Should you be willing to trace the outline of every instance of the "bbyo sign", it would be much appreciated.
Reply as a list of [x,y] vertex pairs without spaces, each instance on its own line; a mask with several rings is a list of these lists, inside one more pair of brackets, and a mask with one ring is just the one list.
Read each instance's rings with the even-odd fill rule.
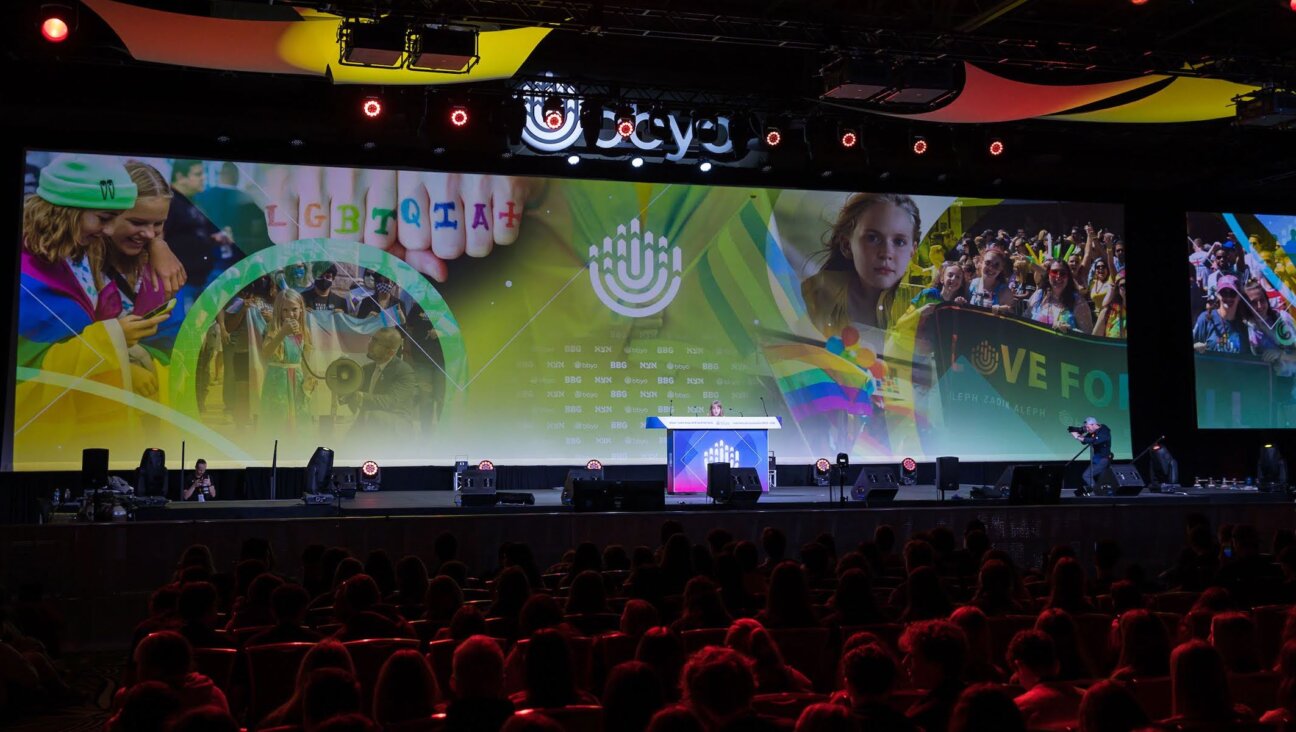
[[[623,149],[627,151],[664,152],[664,159],[674,162],[682,161],[694,148],[699,156],[711,155],[722,156],[734,151],[734,143],[730,136],[730,119],[722,116],[699,119],[696,126],[688,116],[669,114],[666,139],[654,137],[646,139],[639,132],[648,127],[649,112],[635,109],[635,133],[624,139],[615,130],[615,112],[606,108],[601,110],[600,133],[593,143],[601,150]],[[526,113],[522,136],[524,144],[534,150],[546,153],[588,149],[581,123],[583,100],[575,96],[575,89],[562,83],[527,83],[520,88]],[[548,126],[544,119],[544,100],[556,94],[563,99],[563,124],[555,129]],[[709,132],[715,130],[715,142],[701,142],[694,139],[698,127]]]

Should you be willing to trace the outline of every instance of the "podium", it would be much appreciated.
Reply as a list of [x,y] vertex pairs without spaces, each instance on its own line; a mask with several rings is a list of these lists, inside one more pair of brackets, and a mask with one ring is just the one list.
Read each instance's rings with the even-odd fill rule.
[[678,417],[647,417],[645,427],[649,429],[667,429],[667,492],[671,494],[707,493],[707,463],[729,462],[732,467],[755,468],[763,491],[769,491],[769,467],[768,430],[781,428],[781,419],[777,417],[733,417],[682,416]]

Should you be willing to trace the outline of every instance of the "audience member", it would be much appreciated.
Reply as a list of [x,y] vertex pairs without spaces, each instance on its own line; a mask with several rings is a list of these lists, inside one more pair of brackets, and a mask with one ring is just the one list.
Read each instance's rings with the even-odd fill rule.
[[578,687],[576,670],[568,640],[565,635],[555,629],[543,629],[531,636],[525,652],[525,690],[512,695],[511,702],[520,707],[538,708],[559,707],[572,704],[597,704],[598,700]]
[[904,662],[912,687],[927,692],[908,710],[908,717],[928,732],[944,732],[948,727],[951,713],[964,687],[963,673],[968,653],[966,636],[958,626],[946,620],[930,620],[913,623],[907,626],[900,639],[900,648],[905,653]]
[[803,693],[812,691],[809,679],[799,671],[786,664],[778,647],[766,629],[753,619],[739,619],[730,626],[725,638],[725,646],[740,653],[750,661],[756,684],[756,694]]
[[1050,592],[1045,607],[1061,609],[1073,614],[1094,612],[1095,608],[1086,595],[1084,570],[1080,562],[1073,558],[1067,557],[1059,560],[1053,567],[1050,576]]
[[888,618],[877,606],[873,593],[872,585],[868,573],[862,569],[855,568],[847,570],[839,575],[837,589],[833,594],[829,604],[833,611],[823,620],[827,625],[847,626],[868,625],[886,622]]
[[161,732],[166,726],[169,720],[178,715],[183,708],[179,693],[168,684],[160,681],[146,681],[135,684],[124,692],[118,711],[105,724],[105,732]]
[[1072,616],[1064,610],[1056,609],[1049,609],[1041,612],[1037,618],[1034,628],[1048,634],[1053,640],[1060,667],[1058,680],[1073,681],[1094,678],[1092,663],[1080,643],[1078,629]]
[[1012,698],[999,686],[992,684],[980,684],[966,688],[959,696],[952,712],[948,728],[952,732],[1026,732],[1027,726]]
[[337,668],[324,668],[312,672],[306,682],[301,711],[302,727],[305,732],[316,732],[323,723],[336,716],[360,712],[361,704],[360,687],[353,674]]
[[994,662],[989,627],[988,618],[977,606],[965,605],[955,610],[950,616],[950,621],[959,626],[964,632],[968,642],[968,657],[964,677],[969,683],[992,682],[1004,682],[1008,677],[1007,671]]
[[1007,656],[1017,683],[1026,691],[1013,699],[1026,723],[1031,729],[1049,729],[1065,727],[1076,719],[1082,695],[1081,690],[1056,678],[1060,670],[1053,639],[1041,631],[1026,630],[1016,633],[1009,646]]
[[389,725],[426,718],[433,714],[439,698],[439,689],[431,668],[422,654],[414,650],[399,650],[387,659],[382,666],[374,686],[372,719],[381,725]]
[[[206,676],[193,670],[193,648],[183,636],[173,631],[161,631],[147,636],[136,648],[134,656],[137,683],[153,681],[164,683],[179,696],[181,710],[189,710],[212,705],[228,712],[228,704],[224,693]],[[127,690],[118,691],[119,697]]]
[[1249,615],[1239,612],[1226,612],[1213,616],[1209,642],[1219,653],[1227,671],[1238,674],[1251,673],[1261,670],[1260,651],[1258,645],[1254,623]]
[[1086,690],[1082,698],[1079,709],[1079,732],[1133,732],[1147,727],[1150,721],[1135,696],[1126,684],[1116,681],[1106,680],[1098,682]]
[[1266,724],[1280,725],[1285,729],[1291,728],[1296,721],[1296,641],[1287,641],[1283,645],[1279,655],[1277,667],[1281,679],[1277,699],[1277,707],[1268,711],[1261,717],[1260,722]]
[[664,706],[663,684],[655,669],[647,664],[637,661],[628,661],[615,666],[611,671],[605,684],[602,701],[604,712],[604,729],[626,732],[643,732],[648,726],[651,719]]
[[894,659],[887,650],[879,645],[867,644],[847,652],[842,662],[845,685],[851,711],[860,719],[863,729],[878,732],[918,732],[918,726],[901,713],[895,710],[888,701],[896,683],[898,670]]
[[819,627],[820,624],[814,612],[810,598],[806,577],[800,565],[790,561],[783,561],[771,573],[765,608],[756,617],[765,628],[794,628]]
[[911,571],[905,584],[905,604],[899,619],[903,623],[946,618],[951,613],[953,606],[945,592],[935,568],[931,566],[919,566]]
[[1172,724],[1191,725],[1216,725],[1246,720],[1250,715],[1245,709],[1234,706],[1224,665],[1219,653],[1208,644],[1195,640],[1179,645],[1171,654],[1172,717],[1167,721]]
[[682,692],[679,682],[681,670],[685,662],[685,655],[683,643],[679,635],[666,627],[660,626],[651,629],[642,636],[636,649],[635,660],[645,663],[654,668],[663,683],[663,692],[666,699],[672,701],[678,700]]
[[702,629],[715,629],[728,628],[732,620],[716,585],[712,580],[706,577],[698,576],[689,580],[684,589],[683,600],[683,612],[680,618],[671,624],[671,628],[677,632]]
[[826,703],[811,704],[803,710],[795,725],[795,732],[862,732],[860,721],[846,709],[834,704]]
[[708,730],[744,730],[748,732],[772,732],[783,728],[774,721],[759,717],[752,708],[752,701],[755,691],[755,683],[749,664],[745,658],[732,649],[710,646],[697,651],[689,660],[682,672],[681,681],[687,703],[698,716]]
[[1167,676],[1169,672],[1170,642],[1164,624],[1148,610],[1130,610],[1120,616],[1116,631],[1119,648],[1119,654],[1116,668],[1111,675],[1112,680],[1128,680]]
[[309,597],[305,588],[300,585],[289,583],[280,585],[273,590],[270,600],[271,609],[274,620],[273,626],[253,636],[244,642],[244,647],[275,643],[296,642],[313,642],[321,639],[321,634],[311,629],[302,626]]
[[514,705],[504,696],[504,656],[496,641],[484,635],[474,635],[461,643],[455,650],[452,660],[451,690],[454,696],[446,709],[446,729],[455,732],[498,732],[514,711]]
[[236,645],[222,633],[217,632],[218,618],[218,594],[215,586],[209,582],[192,582],[181,586],[177,609],[180,623],[178,631],[189,643],[193,648],[232,648]]

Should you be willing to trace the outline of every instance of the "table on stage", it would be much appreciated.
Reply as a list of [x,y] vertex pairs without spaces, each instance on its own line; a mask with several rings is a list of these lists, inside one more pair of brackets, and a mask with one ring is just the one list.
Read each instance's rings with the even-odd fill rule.
[[707,463],[728,462],[732,467],[755,468],[764,492],[769,490],[769,469],[768,430],[781,428],[781,419],[777,417],[749,417],[672,416],[668,417],[647,417],[645,425],[647,429],[667,429],[667,493],[674,494],[707,492]]

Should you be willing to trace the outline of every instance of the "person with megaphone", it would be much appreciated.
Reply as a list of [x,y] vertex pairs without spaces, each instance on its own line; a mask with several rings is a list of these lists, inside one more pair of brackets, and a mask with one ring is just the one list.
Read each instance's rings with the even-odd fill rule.
[[357,435],[403,432],[407,433],[415,426],[416,378],[413,368],[399,357],[404,338],[398,328],[384,327],[374,332],[367,348],[366,355],[370,362],[362,367],[359,390],[338,399],[358,414],[352,430]]

